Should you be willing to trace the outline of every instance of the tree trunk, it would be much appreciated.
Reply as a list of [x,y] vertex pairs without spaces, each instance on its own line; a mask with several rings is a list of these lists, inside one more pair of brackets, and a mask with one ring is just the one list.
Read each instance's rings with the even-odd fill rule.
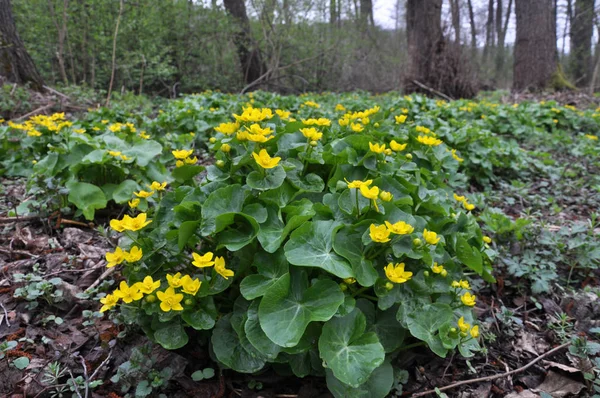
[[494,0],[489,0],[488,7],[488,15],[486,25],[486,39],[484,48],[483,52],[484,56],[484,60],[487,61],[491,53],[491,49],[495,47],[495,42],[494,19]]
[[241,65],[245,83],[249,84],[261,77],[264,72],[264,68],[260,53],[254,46],[251,34],[249,20],[247,16],[244,0],[224,0],[224,5],[228,13],[235,19],[239,26],[239,31],[235,34],[234,39]]
[[14,18],[11,7],[10,0],[0,0],[0,73],[12,81],[19,84],[30,83],[33,88],[39,91],[43,89],[44,82],[35,65],[32,59],[26,50],[23,43],[16,30]]
[[543,89],[549,86],[554,75],[558,70],[555,30],[555,20],[553,16],[553,0],[515,0],[516,24],[516,37],[514,55],[514,68],[513,89],[517,90],[532,89]]
[[570,59],[571,73],[577,87],[584,87],[588,86],[592,75],[592,40],[594,24],[594,0],[575,0],[575,11],[572,25],[570,30],[571,50]]
[[460,9],[460,0],[450,0],[451,13],[452,25],[454,30],[455,36],[455,41],[460,44],[461,38],[461,32]]
[[373,10],[373,4],[372,0],[360,0],[360,23],[363,30],[367,29],[369,25],[374,25]]
[[431,89],[436,90],[450,96],[467,98],[473,96],[476,92],[471,71],[468,70],[466,62],[461,56],[460,45],[453,43],[447,43],[443,36],[441,25],[442,0],[408,0],[406,10],[407,32],[409,61],[405,85],[408,90],[420,91],[424,90],[423,85],[430,89],[424,91],[431,93]]
[[495,71],[496,80],[500,80],[504,74],[505,56],[505,40],[509,21],[512,9],[512,4],[513,0],[509,0],[503,25],[503,21],[502,23],[503,15],[502,0],[498,0],[496,18],[497,40]]
[[472,1],[468,0],[467,4],[468,4],[469,17],[470,21],[471,41],[471,46],[473,50],[474,53],[477,47],[477,32]]

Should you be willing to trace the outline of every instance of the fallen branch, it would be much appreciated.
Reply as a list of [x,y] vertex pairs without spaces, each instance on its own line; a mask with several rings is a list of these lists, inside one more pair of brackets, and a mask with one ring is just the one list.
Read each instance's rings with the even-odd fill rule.
[[9,250],[1,248],[0,249],[0,253],[3,253],[8,255],[12,257],[14,254],[27,256],[33,258],[39,258],[39,256],[28,252],[26,251],[13,249]]
[[70,101],[70,98],[66,95],[48,86],[44,85],[43,88],[50,92],[60,96]]
[[523,371],[529,368],[542,359],[555,353],[569,346],[572,342],[568,342],[561,345],[537,357],[533,360],[527,364],[517,369],[501,374],[489,376],[468,380],[464,380],[447,386],[434,389],[423,392],[417,393],[412,395],[413,398],[425,396],[430,394],[434,394],[438,391],[443,391],[455,388],[462,385],[482,382],[494,380],[501,378],[510,376]]
[[23,120],[29,117],[37,114],[49,109],[54,106],[54,103],[52,102],[49,103],[33,111],[18,118],[14,119],[16,121]]
[[447,100],[448,101],[453,101],[453,98],[439,91],[427,86],[424,84],[416,80],[412,80],[412,82],[421,88],[431,93]]
[[0,224],[3,224],[15,222],[23,222],[35,220],[40,219],[41,218],[37,215],[33,215],[35,216],[30,216],[10,217],[0,217]]

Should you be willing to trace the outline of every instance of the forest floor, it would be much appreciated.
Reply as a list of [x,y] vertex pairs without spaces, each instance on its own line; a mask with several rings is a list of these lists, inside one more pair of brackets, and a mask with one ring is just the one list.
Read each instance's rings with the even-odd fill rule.
[[[0,397],[21,397],[72,396],[64,376],[83,381],[103,380],[103,384],[90,391],[79,391],[79,396],[118,398],[122,394],[110,380],[121,369],[121,377],[136,377],[122,366],[144,350],[151,351],[152,364],[137,364],[141,373],[169,367],[172,371],[164,397],[256,397],[307,398],[330,396],[323,379],[286,377],[269,370],[259,374],[245,375],[226,370],[207,380],[193,381],[188,375],[198,369],[210,367],[212,362],[206,349],[192,343],[179,350],[169,351],[151,343],[142,333],[125,333],[125,327],[94,315],[100,304],[85,293],[102,286],[115,268],[106,270],[104,254],[117,245],[90,224],[63,218],[58,214],[49,219],[8,217],[9,211],[27,198],[24,179],[1,179],[6,194],[0,201],[0,341],[18,341],[18,345],[4,351],[6,358],[0,360]],[[600,330],[600,274],[597,269],[583,275],[571,275],[569,267],[560,259],[550,292],[532,294],[524,286],[525,279],[547,271],[537,266],[533,259],[530,273],[519,276],[507,271],[511,264],[497,264],[494,268],[498,283],[479,289],[476,311],[487,331],[484,351],[467,362],[454,357],[440,358],[423,349],[415,348],[403,353],[398,366],[405,371],[406,384],[396,386],[396,396],[423,396],[427,390],[464,383],[444,392],[453,397],[550,397],[591,396],[594,387],[584,374],[593,372],[594,360],[568,348],[569,342],[587,330]],[[526,186],[497,185],[491,204],[516,218],[526,213],[530,224],[539,226],[535,235],[509,244],[505,249],[507,256],[523,263],[529,261],[525,252],[537,253],[548,260],[548,245],[569,241],[572,229],[585,224],[600,207],[600,194],[590,187],[573,185],[574,176],[567,169],[555,181],[533,174]],[[551,155],[564,166],[574,161],[563,151],[557,150]],[[9,365],[9,360],[26,356],[29,360],[23,369]],[[566,104],[584,100],[577,96],[557,98]],[[558,211],[549,207],[550,197],[554,198]],[[600,235],[597,226],[592,225],[591,235]],[[570,288],[561,288],[561,281],[570,282]],[[159,386],[164,376],[157,373],[156,379]],[[62,382],[51,383],[52,377]]]

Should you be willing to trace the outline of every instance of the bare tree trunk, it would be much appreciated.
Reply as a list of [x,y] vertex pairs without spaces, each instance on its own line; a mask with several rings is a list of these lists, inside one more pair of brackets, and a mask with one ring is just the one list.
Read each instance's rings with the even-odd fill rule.
[[68,80],[67,76],[64,56],[65,40],[66,33],[65,29],[66,25],[66,9],[63,15],[63,21],[62,26],[59,24],[53,2],[52,0],[48,0],[48,7],[51,18],[56,28],[58,36],[58,50],[56,53],[57,60],[59,65],[59,70],[62,79],[65,84],[68,84]]
[[514,58],[514,72],[513,89],[517,90],[532,89],[543,89],[549,86],[554,75],[558,70],[555,30],[556,21],[553,17],[553,7],[552,0],[515,0],[515,8],[517,25]]
[[12,12],[10,0],[0,0],[0,73],[11,81],[21,84],[30,83],[33,88],[39,91],[43,90],[44,82],[35,65],[32,59],[26,50],[23,43],[16,30],[14,18]]
[[471,46],[473,50],[476,50],[477,46],[477,32],[472,1],[473,0],[467,0],[469,15],[470,22],[471,40]]
[[360,22],[362,30],[366,30],[370,26],[374,26],[373,9],[373,4],[372,0],[360,0]]
[[118,14],[113,37],[112,59],[111,68],[111,77],[108,90],[106,102],[106,106],[109,106],[116,70],[116,53],[117,41],[120,23],[123,12],[124,4],[124,0],[120,0],[119,7],[119,14]]
[[592,39],[594,27],[594,0],[575,0],[575,12],[570,31],[571,48],[570,61],[570,65],[571,73],[575,82],[578,87],[584,87],[588,86],[593,72],[592,57]]
[[239,56],[245,83],[249,84],[261,77],[265,70],[259,50],[255,46],[252,39],[249,20],[246,11],[244,0],[224,0],[224,4],[227,11],[236,21],[239,26],[239,30],[234,37],[234,41],[237,47],[238,56]]
[[452,43],[447,43],[443,36],[441,25],[442,0],[408,0],[406,12],[409,64],[405,79],[405,85],[407,89],[416,91],[425,90],[423,86],[427,87],[426,92],[440,92],[450,96],[467,98],[473,96],[476,92],[473,82],[473,77],[460,53],[460,45]]
[[506,54],[505,47],[505,40],[509,21],[512,9],[512,4],[513,0],[509,0],[506,15],[503,22],[503,9],[502,0],[498,0],[497,5],[496,19],[497,41],[495,71],[495,75],[497,80],[501,79],[504,72],[505,58]]
[[596,45],[595,54],[595,64],[589,88],[589,95],[593,95],[595,90],[596,81],[600,72],[600,19],[596,23],[597,32],[598,36],[598,41]]
[[488,7],[488,16],[486,24],[486,40],[483,52],[484,56],[484,60],[487,61],[492,51],[495,46],[494,18],[494,0],[489,0]]
[[460,44],[461,41],[461,32],[460,9],[460,0],[450,0],[452,23],[455,35],[455,41]]

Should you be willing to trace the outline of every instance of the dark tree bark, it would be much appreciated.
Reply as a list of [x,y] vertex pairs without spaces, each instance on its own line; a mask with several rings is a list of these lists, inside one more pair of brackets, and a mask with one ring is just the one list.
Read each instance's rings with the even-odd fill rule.
[[460,9],[460,0],[450,0],[451,13],[452,25],[454,30],[455,36],[455,41],[460,44],[461,38],[461,32]]
[[576,85],[580,87],[587,87],[591,79],[593,66],[592,65],[592,39],[594,27],[594,0],[575,0],[575,11],[570,31],[571,48],[570,61],[571,73]]
[[238,32],[234,35],[234,40],[240,60],[242,70],[246,84],[250,84],[262,76],[265,70],[259,50],[255,46],[251,34],[250,25],[245,6],[244,0],[224,0],[224,5],[227,11],[236,21],[239,27]]
[[469,0],[467,1],[469,14],[471,37],[471,46],[474,51],[477,47],[477,32],[472,1],[473,0]]
[[453,97],[472,97],[476,92],[473,82],[473,76],[461,54],[460,45],[455,43],[449,43],[444,39],[441,26],[441,20],[442,0],[408,0],[406,12],[409,61],[405,85],[408,90],[421,91],[424,85],[429,88],[426,92],[432,89]]
[[486,39],[484,48],[483,52],[485,60],[488,60],[493,48],[495,47],[495,41],[494,18],[494,0],[489,0],[488,7],[488,14],[486,24]]
[[553,77],[558,71],[558,60],[556,46],[555,20],[553,16],[553,0],[515,0],[515,8],[517,25],[514,58],[514,72],[513,89],[517,90],[532,89],[543,89],[549,86]]
[[14,18],[11,7],[10,0],[0,0],[0,74],[12,81],[19,84],[30,83],[33,88],[40,91],[43,89],[44,82],[35,65],[32,59],[26,50],[23,43],[16,30]]
[[509,21],[512,9],[513,0],[509,0],[503,24],[503,7],[502,0],[498,0],[497,4],[496,21],[497,44],[495,66],[496,71],[495,75],[498,80],[504,72],[505,52],[505,40]]
[[360,0],[360,22],[364,30],[369,26],[374,26],[373,5],[372,0]]

